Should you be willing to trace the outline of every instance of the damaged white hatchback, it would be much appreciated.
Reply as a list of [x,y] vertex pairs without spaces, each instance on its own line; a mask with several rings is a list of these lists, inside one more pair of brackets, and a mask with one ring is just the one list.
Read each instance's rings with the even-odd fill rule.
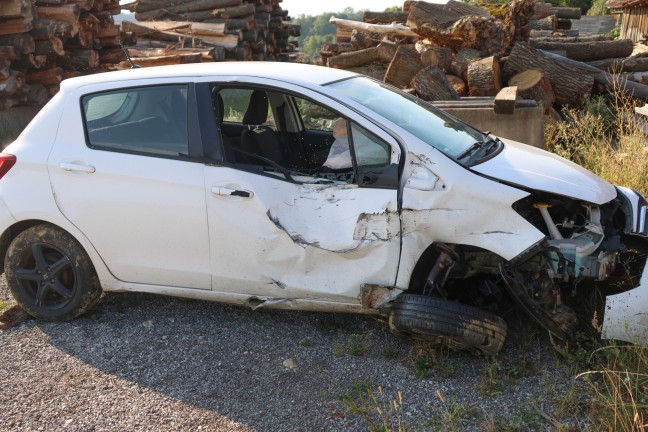
[[[558,338],[568,339],[576,326],[570,303],[577,302],[585,280],[603,280],[611,274],[630,239],[646,236],[646,200],[633,190],[613,186],[571,162],[534,148],[482,133],[419,100],[373,79],[344,71],[308,65],[269,63],[227,63],[139,69],[70,79],[13,144],[0,155],[0,255],[10,290],[25,310],[39,319],[58,321],[74,318],[92,306],[103,291],[139,291],[261,307],[384,314],[398,331],[492,353],[502,348],[507,325],[496,313],[499,296],[506,290],[530,315]],[[648,281],[644,273],[639,287],[606,299],[604,336],[632,341],[648,340]]]

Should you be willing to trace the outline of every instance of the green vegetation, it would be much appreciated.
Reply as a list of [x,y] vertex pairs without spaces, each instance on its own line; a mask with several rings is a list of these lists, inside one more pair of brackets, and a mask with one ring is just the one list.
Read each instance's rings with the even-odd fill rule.
[[[320,51],[325,43],[330,43],[335,42],[336,27],[332,24],[328,22],[332,16],[339,18],[351,20],[362,21],[364,10],[355,11],[352,7],[348,7],[340,12],[328,12],[315,16],[302,14],[292,20],[293,23],[301,25],[301,35],[298,39],[300,49],[310,61],[314,61],[320,57]],[[386,11],[397,11],[402,9],[398,6],[395,6],[386,9]]]
[[339,398],[338,402],[343,408],[346,414],[360,415],[368,427],[368,431],[385,432],[404,432],[406,429],[403,419],[403,397],[401,391],[397,390],[394,394],[389,393],[383,390],[380,386],[376,389],[369,383],[361,381],[354,381],[347,389],[343,395]]

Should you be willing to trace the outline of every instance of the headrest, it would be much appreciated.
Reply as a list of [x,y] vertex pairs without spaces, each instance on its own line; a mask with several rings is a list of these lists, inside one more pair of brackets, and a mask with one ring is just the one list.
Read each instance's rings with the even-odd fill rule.
[[249,104],[243,118],[243,124],[250,125],[261,125],[267,121],[269,105],[267,95],[263,90],[254,90],[251,95]]

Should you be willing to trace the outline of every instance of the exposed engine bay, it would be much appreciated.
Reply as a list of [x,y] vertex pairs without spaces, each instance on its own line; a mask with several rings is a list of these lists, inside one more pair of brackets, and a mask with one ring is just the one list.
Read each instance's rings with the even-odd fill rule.
[[[546,235],[545,239],[508,263],[490,252],[474,248],[459,247],[455,250],[446,245],[439,246],[438,258],[429,275],[424,290],[424,294],[435,290],[444,297],[453,297],[453,285],[472,277],[480,279],[478,275],[490,274],[498,277],[505,284],[496,284],[489,280],[483,281],[467,295],[461,294],[476,306],[488,308],[489,298],[493,301],[498,295],[499,286],[505,287],[509,294],[527,313],[559,339],[566,340],[573,336],[577,325],[576,314],[567,304],[578,294],[579,284],[586,280],[604,281],[613,273],[618,263],[620,254],[629,252],[623,242],[629,232],[636,228],[630,222],[634,221],[633,207],[620,189],[617,198],[601,206],[543,192],[536,192],[514,204],[513,208],[536,228]],[[645,213],[645,207],[634,205]]]

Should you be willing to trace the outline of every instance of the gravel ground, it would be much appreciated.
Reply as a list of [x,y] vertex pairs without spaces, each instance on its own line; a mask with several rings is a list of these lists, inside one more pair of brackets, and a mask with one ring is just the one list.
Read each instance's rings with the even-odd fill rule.
[[[364,431],[371,426],[363,417],[348,410],[352,403],[342,401],[359,389],[352,399],[361,405],[368,400],[367,386],[392,423],[400,420],[411,430],[485,430],[489,418],[497,424],[523,430],[551,430],[555,427],[540,412],[556,414],[555,400],[571,385],[566,368],[554,354],[539,330],[513,333],[496,359],[479,358],[466,354],[434,350],[439,367],[431,370],[417,366],[414,344],[389,334],[378,320],[364,316],[261,310],[256,311],[213,303],[133,293],[107,294],[100,304],[87,315],[70,322],[54,324],[30,320],[0,335],[0,430],[87,431],[145,430],[266,431]],[[0,299],[10,299],[3,276],[0,280]],[[396,410],[388,405],[401,391],[403,404]],[[519,323],[509,322],[509,327],[519,327]]]

